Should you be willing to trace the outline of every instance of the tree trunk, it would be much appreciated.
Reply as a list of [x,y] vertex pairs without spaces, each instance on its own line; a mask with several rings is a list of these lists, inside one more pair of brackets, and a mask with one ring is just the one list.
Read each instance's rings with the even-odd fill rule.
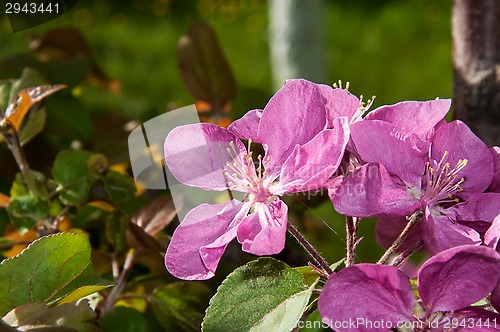
[[500,145],[500,0],[454,0],[452,18],[454,81],[454,102],[455,118],[460,119],[467,123],[475,133],[489,145]]
[[325,67],[323,12],[323,0],[270,0],[269,5],[270,31],[270,48],[273,77],[275,88],[281,88],[285,79],[295,78],[305,78],[318,83],[325,83]]

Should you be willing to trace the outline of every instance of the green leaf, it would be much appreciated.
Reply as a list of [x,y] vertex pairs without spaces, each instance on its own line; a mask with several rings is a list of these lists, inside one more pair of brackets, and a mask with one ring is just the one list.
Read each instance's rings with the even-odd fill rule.
[[[21,196],[25,196],[30,194],[28,189],[24,181],[23,177],[21,173],[17,173],[14,181],[11,187],[10,192],[10,196],[13,198]],[[37,188],[41,199],[45,199],[47,194],[47,189],[45,184],[46,180],[45,175],[41,173],[36,171],[30,170],[31,175],[34,180],[35,184]]]
[[100,325],[104,332],[113,332],[117,331],[122,332],[146,332],[148,327],[148,322],[144,315],[136,310],[126,307],[120,306],[115,307],[103,317],[100,321]]
[[[23,331],[37,330],[41,328],[50,329],[56,331],[67,331],[70,329],[81,332],[96,332],[100,330],[94,322],[96,315],[89,305],[88,300],[78,301],[54,307],[50,307],[43,303],[30,303],[24,304],[10,311],[3,319],[6,323]],[[61,329],[63,327],[68,329]]]
[[42,237],[31,244],[19,255],[3,261],[0,265],[0,316],[22,304],[33,302],[43,302],[49,304],[57,301],[83,286],[109,285],[109,282],[102,280],[95,274],[90,260],[91,248],[86,235],[73,233],[59,233],[59,234]]
[[135,185],[133,179],[128,176],[119,173],[114,171],[108,171],[103,178],[104,186],[107,193],[111,201],[116,204],[121,204],[133,198],[136,190]]
[[186,282],[178,282],[163,286],[155,290],[151,298],[151,304],[153,312],[165,331],[191,331],[195,332],[200,331],[200,328],[204,313],[210,298],[213,293],[208,287],[203,284],[194,282],[190,283]]
[[219,331],[291,331],[301,317],[316,283],[307,288],[301,273],[282,262],[271,258],[261,258],[237,269],[223,281],[216,294],[210,301],[201,329],[206,332]]
[[103,290],[114,286],[111,284],[102,284],[104,285],[99,285],[83,286],[76,289],[55,302],[58,305],[69,303],[80,299],[87,296]]
[[112,214],[107,218],[105,226],[105,232],[106,238],[110,244],[114,247],[115,251],[121,252],[127,248],[126,234],[129,221],[122,213],[118,212]]
[[46,121],[46,112],[45,107],[37,110],[30,114],[26,120],[25,119],[26,123],[22,126],[20,134],[20,141],[21,145],[25,145],[27,143],[44,129]]
[[49,217],[49,207],[47,202],[43,201],[36,197],[25,195],[12,198],[7,208],[8,213],[11,221],[18,230],[20,234],[24,234],[27,231],[35,226],[39,221]]
[[59,197],[64,204],[71,205],[77,205],[83,203],[88,197],[91,186],[89,178],[89,170],[87,166],[87,161],[92,155],[92,153],[87,151],[77,151],[67,150],[59,153],[55,159],[52,171],[55,180],[60,183],[63,187]]

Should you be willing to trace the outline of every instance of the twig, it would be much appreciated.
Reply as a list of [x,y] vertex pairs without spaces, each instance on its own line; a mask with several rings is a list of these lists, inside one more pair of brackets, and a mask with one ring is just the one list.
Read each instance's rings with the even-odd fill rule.
[[288,221],[287,226],[287,230],[299,243],[308,253],[319,266],[329,275],[334,273],[327,262],[311,244],[298,230],[298,229]]
[[407,217],[408,223],[400,234],[393,243],[387,250],[377,263],[383,265],[387,264],[388,261],[392,254],[396,252],[396,251],[401,245],[408,235],[416,223],[421,219],[422,215],[422,211],[418,211],[414,212],[411,216]]

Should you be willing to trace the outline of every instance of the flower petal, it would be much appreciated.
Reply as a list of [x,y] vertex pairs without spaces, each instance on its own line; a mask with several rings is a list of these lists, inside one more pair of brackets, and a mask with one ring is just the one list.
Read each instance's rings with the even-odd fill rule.
[[281,169],[280,184],[286,188],[288,183],[294,182],[299,182],[298,184],[286,189],[287,193],[307,191],[312,191],[322,187],[338,168],[344,154],[345,147],[349,139],[349,129],[346,117],[338,118],[333,121],[333,129],[326,129],[317,134],[312,140],[301,146],[297,145],[290,156],[286,161]]
[[309,141],[321,131],[326,125],[326,114],[324,100],[318,89],[317,84],[301,79],[288,80],[283,87],[272,97],[264,109],[260,122],[258,132],[258,137],[265,147],[267,152],[266,157],[270,158],[269,162],[266,166],[266,172],[270,175],[275,175],[279,174],[280,168],[291,153],[297,144],[302,145]]
[[431,329],[431,331],[439,332],[446,331],[451,331],[451,329],[455,332],[496,332],[500,331],[500,325],[497,324],[500,320],[500,315],[491,311],[490,311],[476,307],[468,307],[463,309],[447,313],[444,317],[440,318],[438,325],[435,329]]
[[481,193],[477,194],[472,194],[464,196],[466,201],[455,206],[454,209],[457,215],[456,220],[463,224],[475,229],[480,233],[484,233],[490,226],[493,221],[500,213],[500,193]]
[[391,105],[382,106],[369,113],[365,118],[367,120],[379,120],[391,123],[410,133],[416,134],[418,136],[425,139],[437,123],[443,119],[449,110],[451,105],[451,99],[438,99],[426,101],[406,101]]
[[226,129],[213,124],[204,123],[180,126],[175,128],[170,132],[165,141],[165,161],[168,167],[177,180],[184,184],[191,186],[209,190],[224,190],[228,189],[227,180],[223,172],[227,162],[233,162],[233,159],[226,149],[230,147],[230,142],[234,142],[237,155],[234,157],[243,159],[243,155],[246,151],[244,146],[235,135]]
[[228,130],[232,132],[237,136],[242,139],[248,140],[251,139],[256,143],[260,143],[260,140],[258,138],[258,128],[263,111],[258,109],[247,112],[242,118],[236,120],[229,125]]
[[[330,327],[336,331],[386,331],[402,322],[414,320],[412,313],[414,298],[411,286],[407,277],[395,267],[371,264],[359,264],[346,268],[335,274],[331,275],[322,290],[318,304],[318,310],[323,318],[323,322],[328,323]],[[365,325],[361,322],[375,323],[383,321],[391,326],[385,325],[381,328]],[[342,323],[352,321],[356,322],[354,327]],[[347,326],[339,328],[342,324]]]
[[[385,248],[389,248],[407,225],[408,221],[405,217],[401,216],[402,217],[394,217],[378,218],[375,230],[376,232],[376,240],[381,246]],[[421,223],[417,222],[401,245],[398,250],[400,252],[404,251],[422,239]]]
[[500,213],[493,221],[490,227],[486,232],[484,236],[484,244],[489,247],[493,249],[497,249],[498,251],[498,245],[500,238]]
[[237,230],[237,237],[239,242],[242,243],[242,250],[255,255],[268,255],[277,254],[282,251],[285,245],[287,222],[287,205],[277,198],[273,203],[257,203],[253,205],[254,212],[243,219]]
[[428,260],[421,268],[419,272],[418,285],[421,298],[424,306],[427,310],[428,314],[438,311],[450,311],[462,309],[478,301],[486,296],[494,289],[500,277],[500,255],[494,250],[486,247],[474,246],[460,246],[442,252]]
[[490,301],[493,307],[498,311],[500,311],[500,281],[495,288],[493,290],[490,297]]
[[494,169],[493,161],[493,157],[490,151],[483,141],[472,132],[466,124],[458,120],[440,126],[436,131],[433,138],[431,148],[430,159],[439,162],[442,158],[446,150],[449,154],[445,161],[451,165],[453,169],[460,159],[468,159],[467,166],[457,173],[458,178],[463,177],[466,181],[460,185],[465,192],[484,192],[492,182]]
[[332,128],[335,119],[341,117],[347,117],[349,123],[351,123],[354,115],[356,114],[360,105],[360,99],[344,89],[338,88],[333,88],[327,85],[319,84],[318,87],[326,103],[326,107],[327,121],[328,128]]
[[482,241],[478,232],[471,228],[453,221],[448,216],[444,215],[438,216],[432,214],[427,207],[422,222],[422,232],[424,242],[428,251],[431,256],[450,248],[465,245],[479,245]]
[[368,217],[401,216],[406,216],[410,214],[420,207],[418,200],[408,194],[406,186],[397,178],[390,175],[384,166],[380,164],[371,163],[362,166],[345,178],[341,185],[333,193],[333,190],[329,192],[336,211],[342,214],[364,218]]
[[[176,277],[187,280],[201,280],[208,279],[214,276],[215,269],[227,245],[236,235],[233,230],[239,222],[235,218],[240,215],[241,219],[248,210],[249,206],[236,200],[232,200],[222,204],[214,204],[216,205],[203,204],[191,210],[177,228],[174,233],[166,253],[165,260],[165,264],[169,272]],[[200,254],[200,249],[206,246],[213,248],[218,249],[209,253]]]
[[368,121],[364,120],[351,125],[351,136],[357,152],[363,161],[371,163],[382,163],[389,172],[400,177],[405,183],[415,185],[420,185],[422,175],[425,169],[425,155],[427,151],[427,144],[415,135],[405,131],[398,127],[392,124],[378,120]]
[[492,152],[494,159],[494,175],[493,180],[489,188],[488,187],[488,191],[500,193],[500,147],[496,146],[495,146],[490,149],[491,153]]

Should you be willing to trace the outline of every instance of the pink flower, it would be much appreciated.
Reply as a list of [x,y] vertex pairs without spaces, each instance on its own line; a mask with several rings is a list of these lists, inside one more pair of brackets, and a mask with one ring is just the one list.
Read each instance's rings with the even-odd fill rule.
[[[471,305],[489,295],[496,286],[500,276],[500,255],[489,247],[461,246],[444,251],[428,260],[418,271],[418,289],[420,299],[416,299],[408,278],[400,271],[392,266],[369,264],[357,264],[331,275],[323,289],[318,302],[318,308],[324,322],[339,332],[362,331],[386,331],[396,327],[406,327],[413,331],[498,331],[497,325],[500,315]],[[354,326],[341,322],[357,322]]]
[[361,166],[348,176],[331,196],[336,210],[340,213],[360,217],[376,217],[380,218],[377,224],[377,239],[384,245],[390,245],[406,224],[405,216],[409,216],[416,211],[421,210],[423,218],[410,235],[406,243],[423,239],[429,253],[433,255],[445,249],[464,244],[477,244],[481,242],[480,236],[500,211],[500,195],[495,193],[483,193],[491,184],[494,172],[493,157],[486,145],[461,121],[439,124],[428,143],[419,137],[392,124],[378,120],[364,120],[351,126],[351,138],[357,154],[365,164]]
[[[327,129],[327,111],[318,85],[304,80],[291,80],[273,97],[259,116],[258,127],[251,129],[265,149],[265,156],[254,157],[233,132],[215,125],[206,123],[181,126],[172,130],[165,140],[165,161],[172,174],[183,184],[208,190],[230,190],[244,193],[245,197],[241,202],[234,199],[222,204],[203,204],[191,210],[185,217],[174,233],[165,258],[166,267],[173,276],[188,280],[212,278],[227,245],[235,238],[242,244],[242,250],[257,255],[267,255],[279,253],[284,247],[287,223],[287,206],[278,197],[285,194],[319,189],[336,170],[342,158],[350,134],[345,117],[333,119]],[[256,112],[251,112],[247,117],[257,116]]]

